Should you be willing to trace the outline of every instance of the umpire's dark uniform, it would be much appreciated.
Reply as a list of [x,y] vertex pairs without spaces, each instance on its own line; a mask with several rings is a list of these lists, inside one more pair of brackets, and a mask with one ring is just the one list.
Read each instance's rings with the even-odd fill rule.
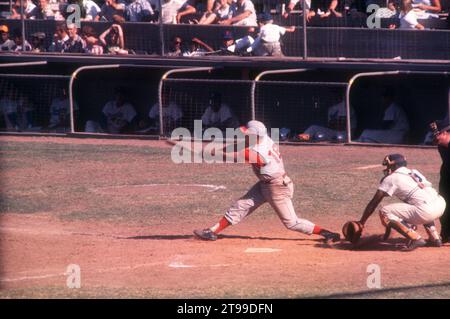
[[441,146],[438,147],[442,160],[442,164],[440,172],[440,178],[439,191],[441,195],[445,199],[447,204],[446,209],[443,215],[440,220],[441,222],[441,236],[444,242],[448,241],[450,236],[450,142],[447,147]]

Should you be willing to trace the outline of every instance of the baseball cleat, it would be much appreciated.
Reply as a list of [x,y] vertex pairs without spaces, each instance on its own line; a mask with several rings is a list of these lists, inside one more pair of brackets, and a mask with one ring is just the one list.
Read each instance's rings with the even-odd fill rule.
[[423,247],[427,245],[427,243],[424,239],[420,238],[421,239],[413,240],[409,241],[408,245],[401,250],[407,252],[409,251],[412,251],[418,248]]
[[429,240],[428,242],[428,246],[433,247],[441,247],[443,245],[442,240],[438,239],[436,240]]
[[201,230],[194,230],[194,235],[199,239],[209,241],[213,241],[217,240],[217,236],[214,232],[209,229],[205,229]]
[[340,239],[340,234],[331,232],[329,231],[322,231],[321,235],[325,238],[324,239],[325,243],[336,242],[338,242]]

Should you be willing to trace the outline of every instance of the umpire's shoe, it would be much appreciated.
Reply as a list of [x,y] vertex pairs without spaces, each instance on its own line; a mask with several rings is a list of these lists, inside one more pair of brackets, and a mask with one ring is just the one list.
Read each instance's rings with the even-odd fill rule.
[[423,238],[419,238],[421,239],[413,240],[409,241],[408,245],[401,250],[407,252],[412,251],[418,248],[423,247],[427,245],[427,243]]
[[208,229],[204,229],[202,230],[194,230],[194,235],[199,239],[209,241],[213,241],[217,240],[218,237],[217,236],[212,230]]

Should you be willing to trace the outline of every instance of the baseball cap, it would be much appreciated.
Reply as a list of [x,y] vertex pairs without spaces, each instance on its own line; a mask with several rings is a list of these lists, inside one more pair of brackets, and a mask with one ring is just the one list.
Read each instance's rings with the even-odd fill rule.
[[273,18],[271,14],[269,13],[262,13],[259,18],[259,20],[264,22],[273,20]]
[[248,122],[246,126],[241,126],[240,129],[245,135],[254,135],[262,137],[266,136],[267,132],[267,129],[263,123],[259,121],[253,120]]
[[4,25],[0,25],[0,32],[3,32],[8,33],[9,31],[9,30],[8,26]]
[[230,40],[234,39],[234,37],[232,31],[228,30],[227,29],[224,33],[223,38],[225,40]]

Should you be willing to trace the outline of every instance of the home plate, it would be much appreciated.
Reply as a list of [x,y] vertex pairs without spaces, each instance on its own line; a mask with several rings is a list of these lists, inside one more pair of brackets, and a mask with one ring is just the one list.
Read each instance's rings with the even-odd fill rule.
[[265,248],[248,248],[243,252],[248,253],[270,253],[274,252],[281,251],[281,249]]

